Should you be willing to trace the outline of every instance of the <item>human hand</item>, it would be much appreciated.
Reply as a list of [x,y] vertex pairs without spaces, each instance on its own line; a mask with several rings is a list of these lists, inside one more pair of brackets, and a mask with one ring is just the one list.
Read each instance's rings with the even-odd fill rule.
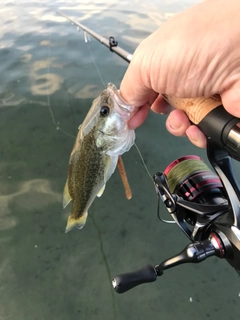
[[219,92],[222,102],[226,110],[236,117],[240,117],[240,21],[239,17],[240,5],[240,0],[207,0],[177,15],[163,25],[140,44],[134,53],[132,60],[121,83],[120,90],[121,94],[125,100],[139,108],[138,112],[129,120],[129,127],[133,129],[141,125],[146,118],[150,108],[157,113],[170,113],[166,122],[166,126],[169,132],[177,136],[187,135],[190,141],[200,147],[205,147],[206,143],[205,135],[195,126],[191,124],[185,113],[179,110],[172,110],[163,99],[161,93],[183,98],[191,98],[203,96],[208,97]]

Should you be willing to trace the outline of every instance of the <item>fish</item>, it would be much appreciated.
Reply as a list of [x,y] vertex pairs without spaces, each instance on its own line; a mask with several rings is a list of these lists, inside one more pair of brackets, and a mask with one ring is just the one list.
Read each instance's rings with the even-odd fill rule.
[[68,204],[72,201],[72,205],[71,212],[68,218],[65,232],[68,232],[74,228],[82,229],[86,222],[89,208],[97,196],[100,197],[103,193],[107,182],[112,175],[116,168],[119,156],[130,150],[135,140],[135,131],[128,128],[128,121],[135,112],[136,108],[128,103],[121,97],[119,92],[114,84],[109,83],[100,95],[93,101],[92,105],[83,122],[79,127],[74,146],[69,159],[67,178],[63,194],[63,208],[66,208]]

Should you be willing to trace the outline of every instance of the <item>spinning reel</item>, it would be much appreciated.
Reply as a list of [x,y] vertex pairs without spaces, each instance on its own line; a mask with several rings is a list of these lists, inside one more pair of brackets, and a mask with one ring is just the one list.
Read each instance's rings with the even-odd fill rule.
[[240,274],[240,209],[239,204],[240,196],[240,192],[238,184],[234,174],[231,158],[228,152],[210,139],[208,139],[207,154],[210,162],[215,171],[215,173],[209,169],[205,163],[197,156],[188,156],[180,158],[171,163],[163,172],[157,172],[153,178],[157,194],[174,220],[191,242],[183,251],[155,266],[148,265],[138,271],[119,275],[114,278],[112,282],[114,289],[119,293],[125,292],[140,284],[155,281],[159,275],[161,277],[166,269],[172,268],[184,263],[198,263],[212,256],[227,260],[234,269]]

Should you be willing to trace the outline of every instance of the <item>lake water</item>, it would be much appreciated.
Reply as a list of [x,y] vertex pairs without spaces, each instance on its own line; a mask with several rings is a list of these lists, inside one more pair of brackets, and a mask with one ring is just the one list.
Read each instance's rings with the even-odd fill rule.
[[[62,210],[61,198],[67,172],[67,164],[77,130],[93,100],[104,89],[98,70],[104,83],[112,82],[118,86],[127,67],[127,63],[94,40],[86,45],[82,32],[55,12],[59,10],[96,31],[105,37],[114,36],[124,49],[133,52],[139,42],[173,15],[198,2],[193,0],[139,1],[96,1],[38,0],[32,1],[18,0],[14,1],[0,0],[0,131],[1,135],[0,160],[0,320],[63,320],[92,319],[96,320],[195,319],[227,320],[240,318],[240,278],[227,263],[213,258],[198,265],[183,265],[168,271],[154,283],[140,286],[122,295],[115,294],[110,281],[117,274],[138,269],[149,263],[155,265],[182,250],[189,241],[176,225],[161,223],[157,217],[157,199],[153,184],[145,171],[136,149],[132,149],[123,157],[133,193],[132,200],[126,201],[118,172],[112,176],[102,197],[96,200],[89,211],[89,218],[86,225],[81,231],[74,230],[65,235],[65,228],[68,212]],[[205,151],[192,146],[187,139],[173,137],[165,130],[165,117],[150,114],[144,125],[136,130],[137,142],[151,174],[162,170],[175,159],[186,154],[196,154],[206,159]],[[168,219],[166,210],[162,207],[161,212]]]

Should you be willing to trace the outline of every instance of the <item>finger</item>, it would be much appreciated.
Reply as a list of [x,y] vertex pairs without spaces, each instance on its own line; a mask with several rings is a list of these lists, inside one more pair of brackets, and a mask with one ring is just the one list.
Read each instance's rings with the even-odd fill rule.
[[132,77],[132,73],[129,71],[127,71],[120,85],[120,93],[124,100],[130,104],[135,106],[136,107],[140,107],[146,104],[147,102],[150,106],[151,105],[157,97],[158,93],[149,88],[148,88],[143,84],[141,82],[138,77]]
[[151,89],[146,87],[141,80],[141,79],[140,75],[136,74],[140,71],[137,65],[134,69],[134,61],[132,61],[129,66],[124,76],[120,85],[120,93],[121,95],[128,103],[137,107],[139,107],[147,103],[150,94],[152,90]]
[[163,98],[161,94],[155,99],[155,100],[152,105],[151,108],[155,113],[166,114],[170,113],[173,109]]
[[176,136],[182,136],[186,135],[186,131],[190,126],[191,124],[187,116],[183,111],[179,110],[173,110],[168,117],[166,123],[166,127],[168,131],[172,134]]
[[240,79],[239,81],[235,83],[232,87],[226,90],[221,94],[222,102],[224,107],[228,112],[236,117],[240,118]]
[[130,63],[127,69],[120,85],[120,92],[122,97],[129,103],[137,107],[139,107],[147,103],[151,105],[158,95],[152,88],[151,84],[149,80],[148,74],[146,70],[148,63],[147,61],[150,59],[150,55],[146,53],[143,45],[143,50],[140,44],[134,53]]
[[148,103],[144,105],[143,106],[138,108],[137,112],[132,116],[128,122],[128,125],[129,129],[133,129],[133,130],[140,126],[144,122],[147,117],[148,114],[150,110],[150,106]]
[[192,125],[186,130],[186,134],[188,138],[192,143],[198,147],[203,148],[205,148],[207,143],[207,139],[203,132],[196,126],[195,125]]

